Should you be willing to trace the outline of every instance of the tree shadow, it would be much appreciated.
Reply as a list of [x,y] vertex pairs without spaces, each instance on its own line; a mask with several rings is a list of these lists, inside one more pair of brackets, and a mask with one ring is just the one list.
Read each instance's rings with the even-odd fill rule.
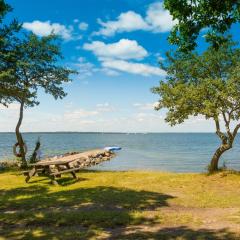
[[76,179],[72,177],[65,177],[57,179],[58,184],[61,186],[67,186],[75,183],[78,182],[87,180],[88,179],[79,177]]
[[53,187],[42,185],[28,185],[28,187],[24,187],[8,190],[0,189],[0,231],[5,239],[50,239],[54,237],[54,239],[77,239],[71,234],[75,234],[81,239],[89,239],[103,232],[108,228],[115,228],[121,226],[126,226],[144,221],[149,221],[149,224],[154,222],[154,219],[146,219],[135,212],[154,210],[168,205],[167,201],[174,196],[147,191],[136,191],[131,189],[100,186],[89,188],[83,188],[72,189],[61,187]]
[[227,229],[213,230],[205,229],[192,229],[188,227],[184,226],[178,226],[180,227],[176,227],[162,228],[162,229],[151,232],[152,231],[146,231],[136,230],[136,232],[132,233],[124,233],[124,231],[113,234],[108,238],[110,239],[149,239],[170,240],[235,240],[240,239],[240,234],[234,233],[230,231]]
[[240,235],[235,234],[226,229],[217,230],[201,229],[193,229],[188,226],[177,226],[165,228],[161,228],[161,223],[153,216],[147,216],[140,213],[155,211],[161,214],[161,208],[168,206],[168,201],[175,196],[148,191],[139,191],[126,188],[108,187],[104,186],[84,187],[84,185],[80,188],[76,185],[67,186],[71,184],[72,178],[63,178],[61,184],[64,186],[53,187],[47,184],[35,184],[33,182],[25,187],[15,188],[8,190],[4,189],[0,189],[0,238],[11,239],[96,239],[100,236],[104,239],[148,239],[181,240],[210,240],[214,239],[219,240],[233,240],[240,239]]
[[[0,202],[0,209],[22,209],[26,206],[28,211],[35,209],[37,205],[38,208],[53,207],[63,207],[72,206],[73,204],[81,206],[85,204],[103,208],[117,207],[131,209],[150,209],[158,207],[167,206],[167,200],[173,198],[173,196],[164,194],[147,191],[136,191],[131,189],[100,186],[94,187],[72,189],[72,190],[61,188],[61,191],[52,192],[48,186],[38,185],[34,184],[27,187],[16,188],[9,190],[0,189],[0,193],[1,197]],[[66,177],[64,180],[69,181]],[[60,189],[60,186],[56,188]],[[63,184],[65,184],[63,180]]]

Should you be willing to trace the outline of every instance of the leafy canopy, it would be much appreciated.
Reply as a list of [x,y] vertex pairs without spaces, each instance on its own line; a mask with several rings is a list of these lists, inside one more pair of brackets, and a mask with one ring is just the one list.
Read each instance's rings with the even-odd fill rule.
[[194,53],[185,54],[178,52],[174,55],[168,54],[168,62],[167,66],[163,66],[168,74],[166,81],[161,81],[158,87],[153,88],[153,92],[160,95],[159,105],[158,109],[167,108],[168,112],[165,120],[172,125],[178,124],[183,122],[191,116],[203,115],[207,119],[211,118],[215,120],[215,122],[219,122],[220,117],[224,119],[227,128],[232,120],[240,120],[240,49],[235,48],[235,44],[229,39],[217,50],[211,46],[208,50],[201,55]]
[[62,58],[60,46],[57,43],[57,38],[55,35],[51,35],[44,37],[40,38],[33,34],[27,34],[24,38],[18,39],[14,53],[14,78],[18,81],[16,81],[18,89],[21,89],[21,93],[13,97],[15,101],[24,102],[24,106],[33,106],[39,104],[37,97],[37,93],[39,88],[43,89],[47,93],[52,95],[55,99],[59,98],[62,99],[66,94],[63,89],[62,84],[70,81],[70,74],[76,73],[76,72],[60,65],[58,63]]
[[11,97],[17,95],[15,94],[20,94],[20,89],[17,88],[16,83],[16,79],[13,77],[14,73],[13,64],[14,66],[14,51],[16,44],[17,39],[16,34],[20,30],[21,26],[15,19],[10,24],[6,25],[3,21],[5,16],[8,12],[12,10],[11,7],[2,0],[0,0],[0,103],[6,105],[14,99]]
[[3,18],[7,12],[11,10],[11,9],[10,5],[6,4],[4,0],[0,0],[0,24],[2,22]]
[[14,19],[10,24],[6,25],[3,22],[5,15],[13,9],[2,0],[0,0],[0,103],[7,105],[13,101],[24,102],[24,106],[33,106],[39,103],[37,100],[37,92],[40,87],[46,92],[54,96],[54,98],[62,98],[66,95],[62,87],[62,83],[70,81],[69,75],[76,72],[59,65],[58,62],[62,58],[60,46],[57,42],[57,38],[55,35],[39,38],[33,34],[21,34],[21,25]]
[[178,19],[178,24],[174,27],[169,38],[170,43],[179,45],[179,50],[185,52],[190,51],[194,49],[196,45],[196,40],[198,36],[200,31],[207,28],[206,40],[211,42],[216,49],[221,44],[226,41],[222,34],[228,30],[234,22],[235,23],[240,22],[240,0],[165,0],[164,3],[165,8],[169,10],[174,19]]

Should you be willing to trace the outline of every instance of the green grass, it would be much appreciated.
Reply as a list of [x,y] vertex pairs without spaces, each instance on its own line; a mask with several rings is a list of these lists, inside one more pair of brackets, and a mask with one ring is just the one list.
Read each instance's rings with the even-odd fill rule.
[[[85,171],[78,173],[80,179],[76,182],[68,175],[63,176],[59,181],[60,186],[54,186],[49,183],[49,179],[42,177],[34,177],[28,184],[24,182],[24,177],[15,171],[0,172],[0,239],[132,239],[216,239],[237,239],[234,234],[227,230],[217,230],[203,229],[206,215],[216,210],[218,214],[213,218],[217,221],[228,221],[230,225],[238,221],[240,209],[240,175],[232,173],[222,173],[209,176],[202,174],[183,174],[152,172],[103,172]],[[228,214],[229,208],[237,210]],[[219,215],[218,209],[222,209],[223,213]],[[207,210],[206,214],[200,213]]]

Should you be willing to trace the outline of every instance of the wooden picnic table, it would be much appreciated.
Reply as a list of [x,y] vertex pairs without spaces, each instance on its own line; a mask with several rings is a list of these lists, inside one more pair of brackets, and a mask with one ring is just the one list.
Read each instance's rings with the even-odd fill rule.
[[[61,174],[69,172],[70,173],[71,173],[74,178],[77,179],[77,177],[75,171],[81,169],[79,168],[75,168],[71,166],[69,161],[60,161],[56,160],[56,161],[53,160],[50,162],[43,163],[41,162],[34,164],[32,164],[33,168],[29,171],[26,171],[25,173],[26,177],[25,181],[28,182],[30,179],[32,177],[40,173],[41,173],[49,177],[50,178],[52,183],[56,185],[57,183],[58,182],[54,179],[57,177],[61,177]],[[61,170],[64,168],[65,166],[65,170]]]
[[56,177],[61,177],[61,174],[66,173],[70,173],[73,177],[73,178],[77,179],[76,172],[83,168],[80,163],[76,168],[73,163],[78,162],[82,160],[85,160],[93,156],[96,156],[100,154],[106,153],[106,150],[102,149],[95,149],[97,150],[92,150],[84,152],[71,155],[65,156],[58,158],[53,157],[53,158],[42,160],[34,164],[32,164],[28,165],[33,167],[31,170],[23,172],[26,177],[25,181],[28,182],[31,178],[32,177],[39,174],[43,174],[50,178],[52,183],[56,185],[57,184]]

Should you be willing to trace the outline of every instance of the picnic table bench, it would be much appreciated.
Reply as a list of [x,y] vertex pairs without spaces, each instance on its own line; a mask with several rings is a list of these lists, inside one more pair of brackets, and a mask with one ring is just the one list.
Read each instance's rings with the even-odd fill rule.
[[[71,173],[74,178],[77,179],[77,177],[75,173],[76,171],[81,169],[82,167],[75,168],[75,167],[70,166],[70,162],[72,161],[57,161],[51,160],[51,162],[41,162],[34,164],[32,164],[30,165],[34,167],[29,171],[25,171],[24,174],[26,177],[25,181],[28,182],[31,178],[32,177],[39,174],[43,174],[49,177],[50,178],[52,183],[56,185],[57,184],[56,177],[61,177],[61,174],[66,173]],[[66,170],[62,170],[64,166]]]
[[57,177],[61,177],[61,174],[70,173],[73,177],[73,178],[77,179],[77,177],[76,172],[85,167],[85,166],[82,162],[87,160],[91,157],[106,154],[106,150],[100,149],[95,149],[97,150],[92,150],[84,152],[71,155],[65,156],[58,158],[52,158],[44,160],[42,160],[34,164],[32,164],[28,165],[34,167],[30,170],[22,172],[26,176],[25,181],[28,182],[33,176],[37,176],[38,174],[42,174],[50,178],[52,183],[56,185],[58,184],[56,180]]

